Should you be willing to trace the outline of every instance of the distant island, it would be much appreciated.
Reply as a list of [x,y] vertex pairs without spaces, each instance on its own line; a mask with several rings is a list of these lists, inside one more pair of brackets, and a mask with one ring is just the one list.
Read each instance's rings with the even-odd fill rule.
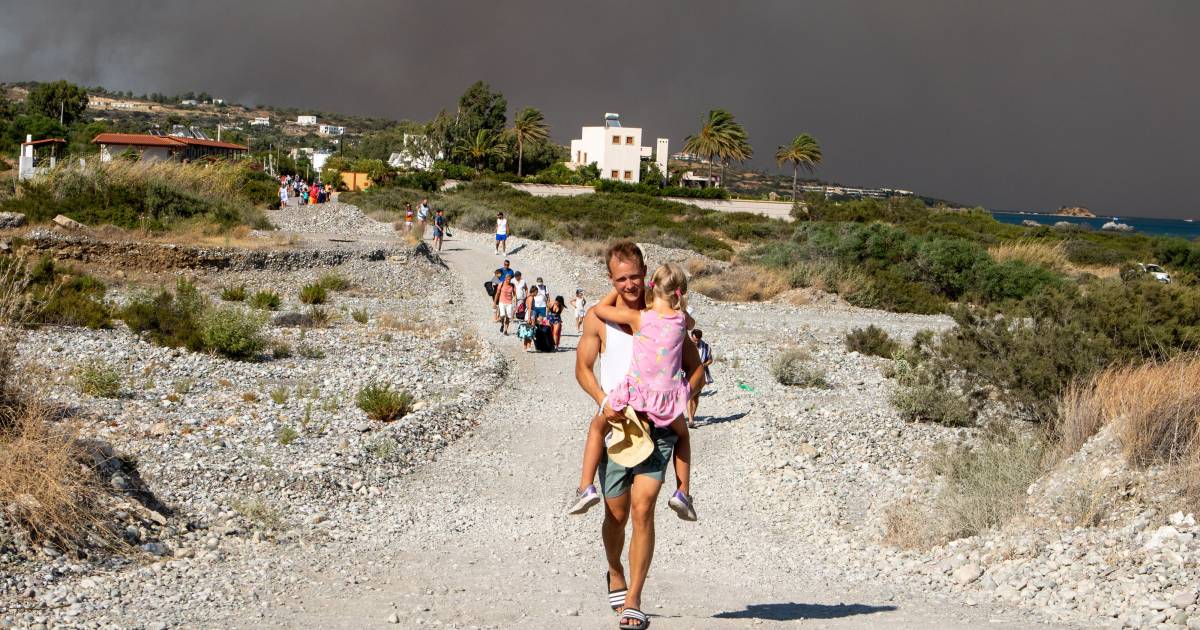
[[1096,218],[1095,214],[1086,208],[1082,207],[1072,207],[1064,206],[1059,208],[1057,212],[1053,213],[1056,216],[1064,216],[1088,218]]

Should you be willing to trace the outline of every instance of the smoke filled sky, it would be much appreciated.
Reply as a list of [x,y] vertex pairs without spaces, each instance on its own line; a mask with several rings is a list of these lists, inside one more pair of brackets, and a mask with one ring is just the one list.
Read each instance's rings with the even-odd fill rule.
[[140,93],[202,91],[245,104],[265,103],[393,118],[430,119],[440,108],[452,109],[466,86],[480,78],[505,94],[511,110],[531,105],[545,112],[555,140],[566,145],[582,125],[600,124],[604,112],[619,112],[627,126],[642,126],[646,140],[668,136],[675,151],[709,108],[726,107],[745,125],[756,153],[751,165],[774,171],[774,150],[804,130],[820,139],[826,158],[817,175],[844,184],[895,187],[995,209],[1048,211],[1063,205],[1085,205],[1098,213],[1125,216],[1200,217],[1200,66],[1200,2],[1093,0],[966,2],[959,0],[839,1],[537,2],[235,0],[0,1],[0,81],[60,79]]

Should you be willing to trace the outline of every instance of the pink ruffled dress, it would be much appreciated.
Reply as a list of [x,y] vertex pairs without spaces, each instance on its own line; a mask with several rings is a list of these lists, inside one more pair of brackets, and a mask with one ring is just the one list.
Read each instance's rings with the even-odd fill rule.
[[652,310],[642,312],[640,330],[634,335],[630,369],[624,380],[609,394],[609,403],[614,411],[623,411],[626,406],[631,406],[636,411],[645,414],[657,427],[666,427],[685,412],[691,389],[682,371],[682,350],[686,332],[686,317],[681,311],[671,316],[663,316]]

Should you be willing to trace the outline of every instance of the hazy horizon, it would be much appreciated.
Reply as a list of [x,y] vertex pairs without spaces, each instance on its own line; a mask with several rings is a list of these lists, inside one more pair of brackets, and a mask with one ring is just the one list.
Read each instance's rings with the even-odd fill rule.
[[521,0],[498,5],[457,2],[398,4],[361,0],[343,3],[211,0],[202,4],[127,0],[81,5],[56,0],[34,3],[0,2],[0,82],[66,80],[136,93],[204,91],[251,106],[257,103],[422,121],[451,108],[468,84],[482,79],[505,94],[511,110],[531,105],[544,111],[555,141],[567,144],[583,125],[599,124],[604,111],[620,112],[627,125],[643,127],[645,138],[668,137],[675,152],[708,109],[724,106],[745,125],[756,153],[748,166],[774,172],[774,149],[804,130],[819,138],[826,157],[816,176],[852,185],[893,187],[997,210],[1051,212],[1061,206],[1081,205],[1103,215],[1179,218],[1200,217],[1199,159],[1190,145],[1200,136],[1200,83],[1189,78],[1200,47],[1190,28],[1200,22],[1200,3],[1164,2],[1149,4],[1075,0],[1046,4],[1023,0],[993,5],[966,5],[945,0],[893,3],[762,2],[747,6],[705,1],[666,5],[615,2],[596,8]]

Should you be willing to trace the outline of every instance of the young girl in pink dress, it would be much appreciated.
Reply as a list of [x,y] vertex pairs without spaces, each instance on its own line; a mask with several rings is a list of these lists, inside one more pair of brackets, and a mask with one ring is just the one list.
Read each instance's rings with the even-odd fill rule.
[[[659,428],[671,428],[678,437],[675,447],[675,467],[678,488],[667,504],[684,520],[697,520],[690,494],[690,437],[684,418],[691,390],[682,368],[683,345],[688,331],[695,324],[686,311],[687,277],[682,268],[674,263],[666,263],[657,269],[647,286],[652,292],[652,302],[642,311],[616,308],[617,294],[615,289],[593,308],[600,319],[611,323],[628,325],[633,331],[632,357],[628,375],[607,397],[607,406],[619,413],[629,406]],[[600,501],[600,496],[592,482],[600,462],[607,423],[602,412],[591,423],[585,448],[582,476],[576,499],[568,513],[581,514]]]

